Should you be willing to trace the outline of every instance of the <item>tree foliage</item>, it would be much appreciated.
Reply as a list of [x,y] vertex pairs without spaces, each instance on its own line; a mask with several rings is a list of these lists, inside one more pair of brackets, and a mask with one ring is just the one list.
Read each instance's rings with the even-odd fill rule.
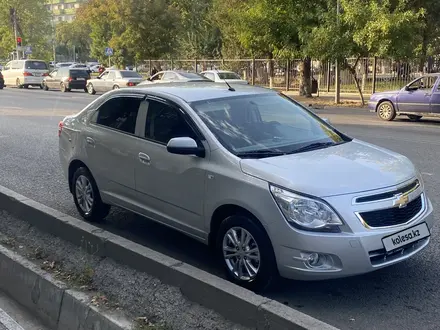
[[13,21],[11,15],[11,9],[15,9],[18,25],[18,36],[22,37],[22,45],[33,46],[33,52],[32,57],[46,59],[50,58],[50,46],[51,26],[50,15],[46,7],[44,0],[0,0],[0,58],[7,58],[10,52],[15,49],[14,29]]

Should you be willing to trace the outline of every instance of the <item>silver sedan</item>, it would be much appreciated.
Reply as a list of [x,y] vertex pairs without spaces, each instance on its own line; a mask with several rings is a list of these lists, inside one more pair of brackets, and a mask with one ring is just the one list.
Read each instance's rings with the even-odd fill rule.
[[88,81],[87,86],[88,93],[92,95],[96,94],[98,92],[105,92],[126,87],[133,87],[141,83],[144,79],[141,75],[136,72],[127,70],[107,70],[99,76],[95,78]]

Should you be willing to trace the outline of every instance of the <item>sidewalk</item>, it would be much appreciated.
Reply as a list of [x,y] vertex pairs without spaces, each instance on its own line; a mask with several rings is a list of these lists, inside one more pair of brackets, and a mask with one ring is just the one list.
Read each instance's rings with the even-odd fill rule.
[[[340,99],[341,103],[339,104],[335,104],[335,97],[334,93],[320,93],[319,96],[315,93],[312,98],[308,98],[298,95],[298,91],[284,91],[283,93],[297,101],[302,103],[308,106],[319,107],[362,107],[359,94],[351,93],[341,93]],[[370,96],[370,94],[365,94],[364,97],[365,104],[364,107],[366,106]]]

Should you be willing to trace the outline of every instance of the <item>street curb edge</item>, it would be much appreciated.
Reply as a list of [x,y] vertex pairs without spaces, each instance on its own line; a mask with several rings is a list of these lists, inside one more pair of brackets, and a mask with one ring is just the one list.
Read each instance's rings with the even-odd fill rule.
[[254,329],[260,329],[283,330],[287,329],[322,330],[337,330],[337,328],[273,300],[261,296],[209,273],[114,234],[36,202],[0,185],[0,208],[32,225],[41,230],[86,249],[88,253],[112,259],[119,263],[149,274],[170,285],[178,287],[187,298],[217,312],[228,319]]

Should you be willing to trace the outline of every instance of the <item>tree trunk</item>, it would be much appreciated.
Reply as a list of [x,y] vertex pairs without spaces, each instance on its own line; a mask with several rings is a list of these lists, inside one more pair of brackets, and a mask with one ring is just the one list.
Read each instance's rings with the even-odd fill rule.
[[364,106],[365,104],[365,102],[363,94],[362,89],[357,78],[356,69],[357,66],[360,59],[360,55],[356,60],[353,66],[350,66],[346,61],[345,64],[353,78],[355,82],[356,87],[359,93],[361,101],[361,105]]
[[312,62],[310,57],[306,57],[301,63],[300,65],[299,76],[299,95],[302,96],[308,97],[312,97],[311,75],[311,66]]

